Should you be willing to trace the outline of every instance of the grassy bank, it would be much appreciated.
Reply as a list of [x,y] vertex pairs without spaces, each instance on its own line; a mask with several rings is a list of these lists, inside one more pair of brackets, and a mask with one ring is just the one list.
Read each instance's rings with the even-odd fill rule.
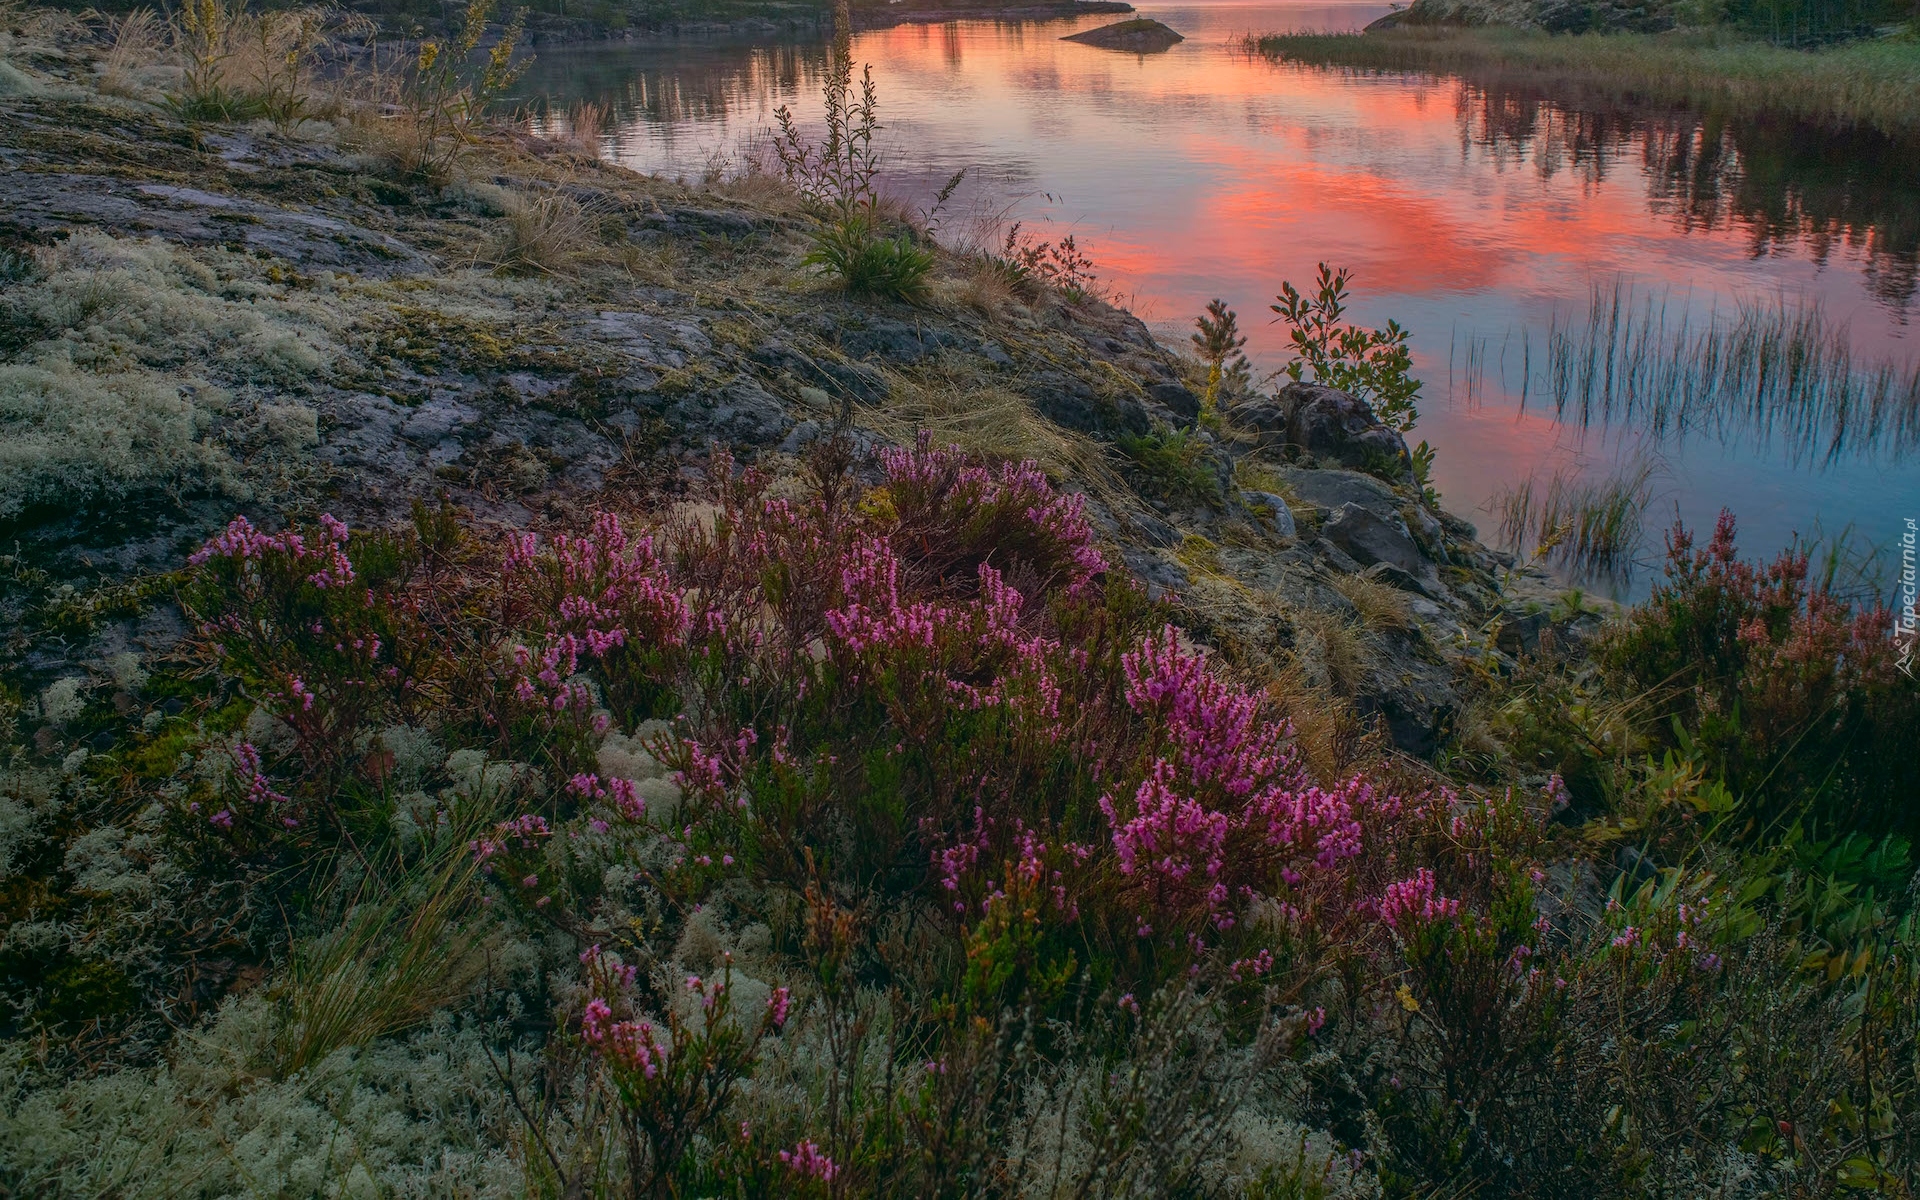
[[1271,58],[1366,71],[1413,71],[1454,74],[1491,81],[1540,80],[1577,88],[1598,89],[1628,98],[1861,123],[1897,135],[1920,132],[1920,41],[1911,36],[1850,43],[1812,51],[1780,48],[1722,31],[1687,31],[1665,34],[1602,34],[1558,35],[1499,28],[1390,29],[1366,34],[1280,34],[1248,39],[1249,50]]

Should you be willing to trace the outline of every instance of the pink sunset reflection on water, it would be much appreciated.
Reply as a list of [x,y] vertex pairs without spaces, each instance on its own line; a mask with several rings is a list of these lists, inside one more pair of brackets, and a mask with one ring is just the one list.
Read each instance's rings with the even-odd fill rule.
[[[1526,89],[1492,90],[1445,78],[1355,74],[1267,60],[1244,52],[1239,35],[1283,29],[1355,30],[1386,5],[1141,4],[1189,39],[1160,55],[1119,54],[1058,39],[1102,20],[904,26],[855,36],[855,62],[871,63],[880,96],[889,189],[922,202],[955,170],[969,170],[941,229],[949,243],[991,244],[1011,220],[1041,238],[1073,233],[1111,295],[1137,312],[1168,345],[1184,345],[1193,315],[1218,296],[1238,309],[1259,369],[1283,365],[1286,337],[1267,310],[1283,279],[1306,285],[1322,260],[1354,271],[1353,318],[1377,326],[1391,317],[1413,330],[1417,368],[1426,385],[1418,429],[1439,450],[1434,476],[1449,508],[1485,527],[1494,494],[1531,473],[1563,466],[1598,475],[1643,455],[1655,462],[1655,530],[1677,511],[1693,524],[1709,523],[1721,503],[1735,508],[1752,550],[1781,546],[1794,534],[1854,525],[1869,543],[1894,534],[1901,504],[1920,510],[1920,471],[1911,452],[1861,454],[1824,467],[1773,443],[1653,442],[1626,428],[1581,431],[1558,424],[1542,401],[1539,371],[1552,314],[1583,315],[1593,288],[1618,282],[1696,318],[1768,298],[1815,303],[1846,328],[1856,356],[1913,364],[1920,351],[1912,332],[1915,247],[1899,241],[1920,228],[1920,155],[1867,134],[1825,145],[1787,128],[1722,126],[1681,113],[1586,111]],[[605,152],[634,168],[689,176],[742,166],[762,143],[781,104],[817,129],[825,49],[818,45],[691,44],[550,54],[529,81],[553,95],[611,101],[620,122]]]

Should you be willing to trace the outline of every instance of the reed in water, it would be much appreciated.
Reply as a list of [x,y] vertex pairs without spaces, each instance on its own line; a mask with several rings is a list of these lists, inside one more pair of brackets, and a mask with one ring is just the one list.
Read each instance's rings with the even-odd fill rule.
[[1576,573],[1620,578],[1630,573],[1643,533],[1642,516],[1651,497],[1652,466],[1642,460],[1605,479],[1582,478],[1579,473],[1562,467],[1543,480],[1535,474],[1498,494],[1489,507],[1500,520],[1499,537],[1508,548],[1559,563]]
[[1584,318],[1555,317],[1549,331],[1545,382],[1558,419],[1581,426],[1627,425],[1666,442],[1704,436],[1724,441],[1749,440],[1765,446],[1778,436],[1794,460],[1831,464],[1849,452],[1903,454],[1920,446],[1920,365],[1860,361],[1851,348],[1845,327],[1829,320],[1818,306],[1777,299],[1743,303],[1732,313],[1694,314],[1665,294],[1639,295],[1624,281],[1595,285]]

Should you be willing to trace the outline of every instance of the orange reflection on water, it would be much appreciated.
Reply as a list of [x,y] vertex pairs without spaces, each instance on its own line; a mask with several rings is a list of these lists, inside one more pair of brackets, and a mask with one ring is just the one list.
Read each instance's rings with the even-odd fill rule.
[[[1414,332],[1415,365],[1428,385],[1420,430],[1439,447],[1442,490],[1467,516],[1496,488],[1551,462],[1627,453],[1620,439],[1598,448],[1518,402],[1528,345],[1542,351],[1550,313],[1585,313],[1591,286],[1623,277],[1695,314],[1762,294],[1812,298],[1847,326],[1857,354],[1913,360],[1907,318],[1920,277],[1920,153],[1889,152],[1865,134],[1821,134],[1658,111],[1592,110],[1523,88],[1401,76],[1361,76],[1253,59],[1232,46],[1241,32],[1315,26],[1354,29],[1386,6],[1215,5],[1142,8],[1189,37],[1164,55],[1119,54],[1058,39],[1100,21],[909,26],[857,35],[855,61],[873,64],[889,188],[922,199],[960,167],[972,172],[944,218],[943,238],[997,244],[991,228],[1019,219],[1028,235],[1052,240],[1071,232],[1109,290],[1146,318],[1168,345],[1184,346],[1193,315],[1218,296],[1239,310],[1258,367],[1284,362],[1286,340],[1266,309],[1284,279],[1305,287],[1323,260],[1355,271],[1350,318],[1376,326],[1393,317]],[[818,130],[826,48],[816,44],[779,48],[694,46],[650,61],[630,50],[617,153],[632,166],[697,175],[715,161],[743,162],[781,104]],[[1447,405],[1449,365],[1468,342],[1505,361],[1477,410]],[[1790,469],[1732,458],[1689,468],[1750,489],[1756,510],[1781,490],[1805,489]],[[1836,498],[1853,482],[1829,477],[1816,490]],[[1724,498],[1694,496],[1676,481],[1682,505]],[[1912,466],[1900,477],[1920,492]]]

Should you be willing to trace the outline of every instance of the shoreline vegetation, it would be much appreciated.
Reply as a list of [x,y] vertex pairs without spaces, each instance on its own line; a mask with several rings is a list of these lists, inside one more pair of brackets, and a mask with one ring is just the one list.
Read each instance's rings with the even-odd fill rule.
[[[523,6],[521,45],[538,49],[603,42],[703,36],[788,34],[832,29],[836,10],[832,0],[585,0],[532,0]],[[869,0],[848,7],[852,27],[860,31],[959,20],[1027,21],[1068,19],[1085,15],[1127,14],[1135,10],[1126,0]],[[363,20],[386,40],[419,36],[445,37],[460,28],[459,8],[411,0],[353,0],[338,11]],[[105,0],[101,3],[66,0],[51,7],[116,16],[148,8],[137,0]]]
[[1694,29],[1655,33],[1557,33],[1504,27],[1406,26],[1354,34],[1271,34],[1247,38],[1246,50],[1275,60],[1369,72],[1406,72],[1459,76],[1471,82],[1543,84],[1637,100],[1757,113],[1774,112],[1814,122],[1846,122],[1868,126],[1905,140],[1920,135],[1920,38],[1911,33],[1807,49],[1776,46],[1729,29]]
[[[1910,802],[1920,696],[1894,656],[1894,614],[1849,592],[1832,546],[1743,558],[1729,513],[1707,534],[1674,526],[1651,598],[1626,610],[1553,583],[1542,562],[1616,566],[1646,504],[1640,477],[1596,490],[1555,475],[1508,497],[1501,553],[1436,495],[1404,327],[1353,324],[1348,270],[1274,284],[1294,361],[1256,381],[1237,312],[1215,299],[1176,349],[1109,302],[1088,248],[1011,229],[961,245],[934,236],[959,176],[920,211],[881,190],[882,97],[839,31],[817,135],[782,109],[760,168],[688,185],[603,162],[587,115],[557,139],[488,106],[514,87],[516,33],[476,0],[454,32],[376,70],[337,64],[326,14],[195,0],[168,16],[87,17],[13,4],[0,28],[0,898],[0,1196],[462,1196],[485,1200],[1067,1200],[1414,1200],[1877,1195],[1907,1200],[1920,1162],[1920,814]],[[1699,340],[1650,316],[1567,340],[1648,368]]]

